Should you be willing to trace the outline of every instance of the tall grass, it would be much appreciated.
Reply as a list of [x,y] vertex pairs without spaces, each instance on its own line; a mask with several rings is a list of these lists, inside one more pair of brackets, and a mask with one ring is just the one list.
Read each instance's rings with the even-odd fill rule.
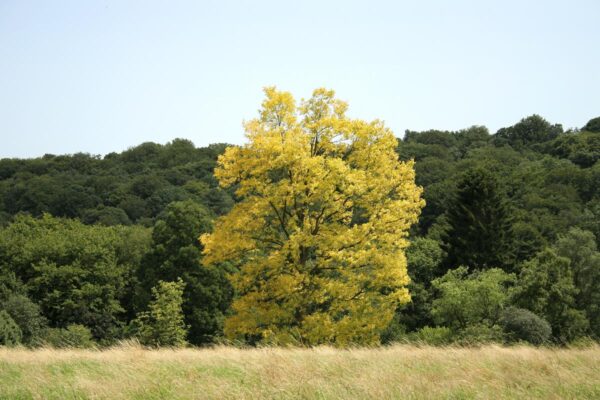
[[148,350],[131,345],[103,350],[0,349],[0,399],[7,399],[313,399],[410,399],[461,398],[528,399],[600,398],[600,347],[594,346],[583,349],[566,349],[486,346],[477,348],[441,348],[400,345],[384,348],[362,348],[343,350],[324,347],[310,349],[292,348],[241,349],[230,347],[218,347],[210,349]]

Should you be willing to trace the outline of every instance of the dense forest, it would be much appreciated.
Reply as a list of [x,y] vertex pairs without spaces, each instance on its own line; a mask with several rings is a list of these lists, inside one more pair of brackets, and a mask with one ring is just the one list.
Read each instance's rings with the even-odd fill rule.
[[[226,275],[234,268],[226,264],[215,267],[202,266],[202,246],[197,237],[212,230],[214,219],[227,213],[238,200],[233,189],[220,189],[213,174],[218,156],[225,151],[225,143],[197,149],[189,140],[177,139],[165,145],[149,143],[103,157],[86,154],[48,155],[36,159],[0,159],[0,344],[107,345],[132,336],[149,345],[207,344],[222,340],[223,322],[236,295]],[[382,343],[417,339],[431,344],[492,342],[569,343],[583,338],[600,339],[600,117],[592,119],[580,129],[565,130],[535,114],[492,134],[482,125],[458,131],[408,131],[398,141],[397,152],[401,160],[415,159],[416,179],[426,202],[417,224],[412,227],[407,255],[412,302],[398,308],[391,325],[380,334]]]

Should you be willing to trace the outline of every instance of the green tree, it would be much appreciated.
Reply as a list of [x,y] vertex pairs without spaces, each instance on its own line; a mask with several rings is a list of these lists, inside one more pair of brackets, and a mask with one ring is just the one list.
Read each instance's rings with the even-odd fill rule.
[[507,143],[516,148],[533,144],[545,142],[554,139],[563,133],[563,127],[559,124],[552,125],[539,115],[535,114],[522,119],[512,127],[502,128],[496,133],[494,140],[497,144]]
[[47,323],[46,319],[41,315],[41,311],[39,306],[31,301],[27,296],[17,293],[11,293],[0,305],[10,316],[17,325],[22,333],[22,342],[27,345],[36,343],[40,338]]
[[[600,248],[600,195],[598,198],[587,203],[585,207],[584,214],[586,218],[584,223],[580,224],[581,228],[592,232],[595,236],[596,240],[597,248]],[[598,187],[600,187],[600,163],[598,163],[598,183]]]
[[[40,158],[25,160],[10,159],[0,160],[0,217],[6,221],[5,213],[11,216],[21,212],[28,212],[37,217],[46,212],[59,217],[80,218],[87,224],[99,223],[105,225],[140,223],[151,225],[150,220],[160,214],[169,202],[193,198],[220,215],[228,211],[232,204],[229,194],[217,188],[217,183],[212,174],[218,155],[224,151],[225,145],[212,145],[205,148],[197,148],[188,140],[176,139],[167,144],[145,143],[120,153],[110,153],[103,158],[87,154],[79,154],[58,156],[49,154]],[[182,188],[189,182],[201,180],[208,185],[204,198],[197,197]]]
[[141,343],[148,346],[163,346],[180,347],[186,344],[186,327],[182,310],[184,283],[180,280],[173,282],[169,282],[159,281],[156,287],[152,289],[153,299],[150,303],[148,311],[140,313],[137,319],[133,322],[137,329],[137,336]]
[[[139,232],[140,227],[116,227],[87,226],[76,220],[60,219],[46,215],[40,219],[20,215],[6,228],[0,230],[0,271],[4,274],[12,274],[23,283],[27,296],[40,306],[43,316],[47,318],[51,327],[64,328],[71,324],[80,324],[91,328],[96,339],[116,339],[126,320],[125,306],[137,260],[128,258],[136,252],[127,248],[127,238],[135,238],[128,233]],[[144,248],[143,240],[134,240],[140,250]]]
[[199,235],[211,231],[213,215],[207,208],[191,200],[171,203],[159,217],[154,227],[151,250],[144,260],[143,267],[139,271],[139,278],[142,284],[138,295],[142,304],[147,304],[150,298],[144,298],[159,281],[174,281],[180,278],[185,282],[183,309],[186,324],[189,328],[188,340],[193,344],[200,344],[212,341],[214,337],[222,333],[222,324],[233,295],[232,289],[223,269],[212,266],[205,267],[201,265],[203,247],[198,239]]
[[83,211],[81,219],[85,224],[94,224],[94,223],[106,226],[123,225],[131,225],[131,222],[123,209],[112,207],[99,206],[100,207]]
[[600,117],[596,117],[588,121],[584,127],[582,127],[582,130],[592,132],[600,132]]
[[413,331],[433,324],[431,313],[431,302],[433,298],[433,292],[431,286],[432,281],[442,275],[441,266],[444,257],[444,253],[441,248],[440,243],[434,240],[425,238],[416,238],[411,243],[406,252],[407,257],[408,271],[411,281],[408,287],[411,294],[411,302],[400,307],[398,311],[398,322],[402,325],[409,331]]
[[495,268],[483,271],[477,271],[469,275],[467,267],[460,267],[446,273],[443,277],[435,279],[432,284],[439,295],[433,300],[431,313],[436,323],[447,326],[458,332],[465,330],[469,327],[483,325],[490,328],[498,323],[503,309],[510,302],[510,288],[514,283],[516,277],[512,274],[508,274],[500,269]]
[[0,345],[5,345],[7,346],[19,344],[21,341],[22,335],[21,331],[19,327],[16,323],[5,310],[0,310]]
[[482,168],[474,168],[466,171],[461,177],[457,185],[457,191],[449,206],[446,215],[448,228],[443,238],[447,255],[445,264],[448,269],[463,265],[479,269],[500,267],[508,271],[512,270],[511,264],[513,257],[511,248],[512,234],[512,222],[506,196],[496,177],[490,170]]
[[598,131],[580,132],[562,135],[548,144],[547,151],[556,157],[568,159],[575,164],[583,168],[587,168],[593,166],[600,158],[600,127]]
[[523,262],[532,258],[541,250],[542,250],[546,242],[541,234],[534,225],[521,221],[519,221],[512,225],[512,246],[515,263]]
[[582,224],[586,221],[583,208],[583,200],[582,195],[590,196],[592,191],[586,188],[591,186],[589,182],[589,170],[585,171],[567,160],[561,160],[547,156],[536,160],[522,160],[518,167],[513,169],[507,180],[512,194],[512,202],[518,209],[518,220],[539,232],[542,236],[545,242],[554,242],[558,234],[565,233],[570,227]]
[[592,232],[582,230],[578,228],[572,228],[565,235],[561,235],[553,247],[557,254],[570,260],[570,266],[573,276],[573,281],[577,291],[575,298],[575,304],[577,309],[584,311],[590,323],[590,327],[595,336],[600,338],[600,253],[597,248],[596,244],[596,240]]
[[488,129],[484,126],[472,126],[468,128],[461,130],[456,133],[457,141],[460,157],[463,158],[467,156],[471,150],[487,146],[489,144],[491,137]]
[[558,255],[554,250],[547,248],[539,253],[531,260],[523,264],[521,272],[515,289],[513,303],[519,307],[527,309],[547,320],[552,327],[553,336],[558,342],[566,343],[585,334],[588,328],[589,324],[583,312],[575,308],[578,291],[574,284],[569,259]]

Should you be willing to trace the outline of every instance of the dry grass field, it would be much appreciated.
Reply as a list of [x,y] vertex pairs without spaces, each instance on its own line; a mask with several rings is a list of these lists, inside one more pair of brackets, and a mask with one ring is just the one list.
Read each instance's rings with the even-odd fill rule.
[[600,346],[581,349],[562,349],[488,346],[477,348],[440,348],[399,345],[385,348],[364,348],[344,350],[323,347],[311,349],[287,348],[239,349],[231,347],[219,347],[211,349],[145,350],[131,345],[104,350],[0,349],[0,399],[352,399],[529,399],[533,398],[544,399],[600,398]]

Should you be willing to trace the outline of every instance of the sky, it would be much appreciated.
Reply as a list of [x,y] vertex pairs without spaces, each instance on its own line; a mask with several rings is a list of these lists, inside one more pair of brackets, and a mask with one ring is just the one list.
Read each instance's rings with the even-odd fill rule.
[[381,119],[401,138],[405,130],[445,129],[456,130],[475,125],[486,125],[491,133],[535,113],[566,128],[583,126],[589,119],[600,115],[600,0],[538,1],[427,0],[419,1],[281,1],[158,1],[94,0],[59,1],[0,0],[0,157],[30,157],[81,152],[102,155],[147,142],[165,143],[175,138],[191,139],[198,147],[214,143],[244,144],[243,120],[254,119],[263,97],[262,87],[274,85],[293,94],[297,99],[309,97],[316,87],[335,89],[337,97],[349,102],[349,116],[368,120]]

